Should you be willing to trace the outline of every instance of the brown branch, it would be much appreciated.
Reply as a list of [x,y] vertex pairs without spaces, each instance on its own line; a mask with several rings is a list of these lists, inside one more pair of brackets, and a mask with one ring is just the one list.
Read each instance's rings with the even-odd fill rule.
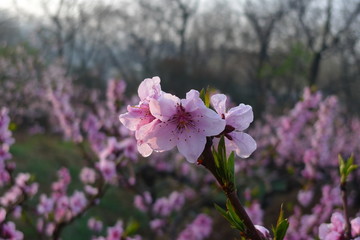
[[351,224],[348,211],[347,196],[346,182],[342,183],[341,183],[340,187],[341,191],[342,201],[344,213],[345,223],[345,240],[349,240],[352,238],[351,231]]
[[212,144],[212,140],[208,136],[206,145],[202,156],[204,157],[197,162],[202,165],[210,171],[214,176],[217,180],[228,199],[235,210],[236,214],[240,217],[246,227],[245,235],[248,239],[255,240],[262,240],[259,234],[250,218],[241,204],[239,199],[234,188],[229,188],[225,185],[220,176],[217,175],[215,161],[211,150]]

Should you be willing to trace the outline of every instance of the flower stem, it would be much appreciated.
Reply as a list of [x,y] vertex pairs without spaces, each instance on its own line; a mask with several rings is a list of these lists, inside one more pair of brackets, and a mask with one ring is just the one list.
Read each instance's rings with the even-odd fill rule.
[[351,225],[349,217],[348,209],[347,198],[347,194],[346,181],[345,181],[340,184],[342,200],[344,214],[345,222],[345,239],[351,239]]
[[248,238],[254,240],[260,240],[262,239],[259,235],[253,223],[243,207],[240,202],[236,193],[236,191],[231,191],[233,192],[229,193],[226,192],[227,197],[234,208],[236,213],[243,221],[246,227],[246,233],[245,233]]
[[236,214],[241,218],[246,227],[246,231],[243,233],[247,239],[256,240],[262,240],[257,231],[253,223],[250,218],[241,204],[239,199],[234,188],[228,188],[224,183],[220,176],[218,176],[216,169],[215,161],[211,150],[212,142],[211,138],[208,138],[204,151],[202,155],[204,157],[197,162],[202,165],[210,171],[214,176],[217,180],[228,199],[235,210]]

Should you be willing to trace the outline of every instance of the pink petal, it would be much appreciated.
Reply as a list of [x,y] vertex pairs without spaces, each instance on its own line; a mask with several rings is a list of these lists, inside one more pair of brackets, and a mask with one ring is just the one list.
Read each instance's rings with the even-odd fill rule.
[[171,149],[176,146],[177,143],[179,138],[176,133],[176,125],[167,123],[160,122],[159,120],[156,121],[159,121],[144,139],[144,142],[150,145],[151,148],[156,151],[166,151]]
[[237,148],[235,151],[236,153],[239,157],[246,158],[250,156],[255,150],[257,146],[257,145],[254,139],[249,135],[245,133],[241,132],[232,132],[229,135],[232,137],[232,141],[236,144]]
[[324,223],[320,225],[319,230],[319,238],[321,239],[325,239],[327,235],[331,232],[331,227],[330,229],[331,224],[326,224]]
[[193,120],[196,124],[196,131],[201,134],[205,136],[214,136],[220,134],[225,128],[226,123],[217,113],[210,109],[204,106],[205,107],[200,108],[194,112],[192,113],[193,119]]
[[148,78],[142,81],[138,89],[138,94],[142,102],[143,101],[149,101],[151,97],[152,98],[155,98],[160,97],[161,93],[160,78],[158,77],[153,77],[152,79]]
[[185,157],[187,161],[191,163],[195,163],[203,151],[206,143],[206,137],[201,135],[197,134],[190,130],[186,131],[184,131],[181,135],[177,145],[177,147],[180,153]]
[[128,106],[127,108],[128,112],[124,114],[121,114],[119,117],[120,122],[127,128],[132,131],[135,131],[141,127],[141,126],[146,124],[150,122],[154,119],[150,112],[149,105],[145,103],[142,103],[136,106]]
[[269,230],[262,226],[258,225],[254,225],[257,230],[262,233],[263,236],[267,239],[271,239],[271,236]]
[[241,104],[238,106],[230,109],[225,115],[227,125],[229,125],[233,127],[238,131],[242,131],[249,127],[250,123],[252,122],[254,117],[253,114],[252,107],[248,105]]
[[352,233],[353,236],[357,236],[360,235],[360,217],[358,217],[356,218],[351,221]]
[[138,128],[137,127],[141,121],[141,119],[137,117],[137,116],[132,113],[126,112],[128,113],[122,114],[119,117],[120,122],[127,128],[132,131],[134,131]]
[[165,93],[158,99],[151,99],[149,105],[151,114],[156,118],[164,122],[165,122],[171,118],[177,111],[177,106],[180,102],[179,98],[173,95],[166,93]]
[[138,143],[137,148],[139,152],[143,157],[147,157],[151,155],[153,151],[149,145],[145,143],[141,143],[143,144],[139,144]]
[[154,119],[153,121],[140,127],[135,133],[135,137],[138,141],[139,144],[139,141],[142,141],[147,138],[147,137],[153,130],[157,124],[161,123],[161,121],[157,119]]
[[214,108],[215,109],[217,113],[221,115],[226,113],[226,102],[227,98],[226,95],[222,94],[214,94],[211,98],[211,103]]
[[195,90],[190,90],[186,95],[186,99],[182,99],[181,102],[182,106],[186,109],[187,112],[192,112],[199,108],[200,107],[206,107],[202,100],[201,100],[199,92]]
[[335,230],[335,231],[340,233],[341,232],[345,229],[345,220],[342,214],[338,212],[336,212],[332,214],[331,218],[331,222],[333,225],[333,230]]

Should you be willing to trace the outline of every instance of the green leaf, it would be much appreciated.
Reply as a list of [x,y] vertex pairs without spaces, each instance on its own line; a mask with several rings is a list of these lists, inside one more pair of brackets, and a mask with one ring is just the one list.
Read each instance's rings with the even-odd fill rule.
[[284,216],[282,215],[284,215],[283,210],[283,204],[281,204],[280,212],[279,215],[276,226],[277,226],[281,223],[280,222],[284,220]]
[[216,204],[214,204],[215,208],[227,219],[228,217],[227,210],[226,212],[223,208]]
[[234,228],[240,231],[241,232],[245,232],[246,228],[242,220],[238,217],[229,201],[228,201],[226,205],[227,209],[227,211],[226,211],[222,208],[216,204],[215,203],[215,207],[230,224],[232,228]]
[[224,136],[221,136],[218,147],[218,153],[225,161],[226,157],[226,150]]
[[235,172],[234,174],[235,169],[234,164],[235,156],[234,152],[231,152],[231,153],[229,157],[227,162],[228,166],[228,170],[230,175],[229,174],[229,179],[234,186],[235,184]]
[[209,108],[210,106],[210,95],[209,86],[205,91],[204,87],[200,92],[200,97],[204,103],[205,105],[205,106]]
[[276,224],[276,228],[272,227],[272,229],[274,236],[274,240],[283,240],[286,234],[287,230],[289,226],[289,223],[287,219],[284,219],[283,206],[283,204],[282,203],[280,210],[279,216]]
[[219,157],[216,151],[213,151],[213,155],[216,167],[219,168],[220,166],[220,162]]
[[244,232],[246,228],[243,222],[240,218],[236,213],[234,208],[229,200],[228,199],[226,205],[227,207],[229,216],[233,219],[233,222],[236,228],[237,229],[243,232]]
[[206,91],[203,87],[203,89],[201,89],[200,93],[200,97],[201,99],[204,103],[205,105],[206,97]]
[[126,230],[125,228],[125,233],[127,236],[135,234],[139,228],[139,224],[138,222],[134,220],[130,220],[130,221],[127,225]]
[[215,203],[215,207],[226,220],[227,218],[227,221],[232,225],[230,226],[234,227],[234,223],[232,218],[229,215],[227,211],[226,211],[222,208],[216,204]]
[[287,219],[286,219],[282,221],[281,221],[279,225],[280,226],[277,226],[276,232],[274,238],[274,240],[283,240],[286,234],[287,230],[289,226],[289,223]]
[[353,164],[354,162],[354,156],[352,155],[345,161],[341,155],[338,155],[339,163],[339,171],[341,180],[341,184],[345,184],[349,175],[358,167],[357,165]]

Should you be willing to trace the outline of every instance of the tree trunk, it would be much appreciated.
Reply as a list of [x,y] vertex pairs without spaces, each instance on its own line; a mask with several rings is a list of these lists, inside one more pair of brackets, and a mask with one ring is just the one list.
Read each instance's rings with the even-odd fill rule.
[[317,85],[316,84],[318,79],[318,75],[320,70],[320,65],[322,57],[322,52],[320,51],[318,52],[316,52],[313,58],[310,69],[309,78],[309,86]]

